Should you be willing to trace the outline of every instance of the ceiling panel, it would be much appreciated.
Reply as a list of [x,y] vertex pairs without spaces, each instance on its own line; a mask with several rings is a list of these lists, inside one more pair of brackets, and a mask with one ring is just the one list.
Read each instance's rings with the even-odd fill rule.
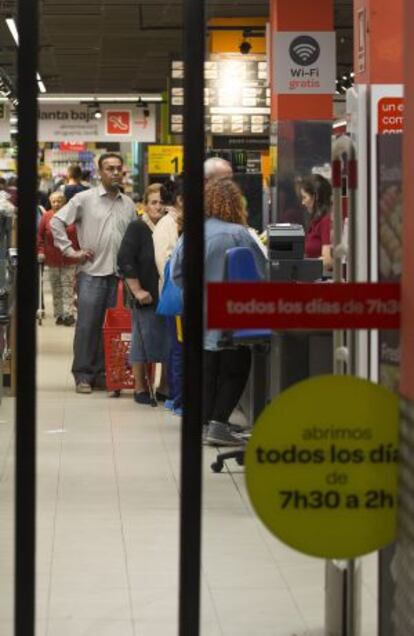
[[[173,55],[179,55],[182,47],[182,2],[177,0],[66,0],[41,0],[39,69],[50,91],[73,93],[85,91],[108,92],[148,92],[165,90],[169,61]],[[335,24],[337,29],[338,73],[352,68],[352,22],[353,0],[335,0]],[[206,5],[207,17],[235,17],[268,16],[269,0],[207,0]],[[15,13],[16,0],[0,0],[0,64],[13,76],[16,49],[12,38],[4,22],[5,16]]]

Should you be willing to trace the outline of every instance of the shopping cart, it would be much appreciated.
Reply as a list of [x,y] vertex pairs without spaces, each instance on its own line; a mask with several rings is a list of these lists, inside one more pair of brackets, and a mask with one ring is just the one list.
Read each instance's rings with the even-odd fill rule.
[[119,397],[122,389],[134,389],[134,378],[129,361],[129,356],[131,345],[131,311],[124,306],[123,297],[123,282],[119,281],[118,286],[116,307],[107,309],[104,322],[103,329],[107,391],[112,391],[115,397]]
[[39,262],[38,269],[38,308],[36,313],[36,317],[38,325],[42,325],[42,321],[45,315],[44,305],[43,286],[43,280],[44,264]]

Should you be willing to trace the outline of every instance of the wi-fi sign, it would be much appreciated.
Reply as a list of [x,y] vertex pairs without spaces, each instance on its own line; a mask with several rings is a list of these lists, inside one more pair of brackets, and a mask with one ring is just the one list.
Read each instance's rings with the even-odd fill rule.
[[309,66],[315,63],[318,59],[320,55],[320,47],[317,40],[310,36],[302,35],[293,40],[289,48],[289,52],[292,59],[296,64],[303,66]]

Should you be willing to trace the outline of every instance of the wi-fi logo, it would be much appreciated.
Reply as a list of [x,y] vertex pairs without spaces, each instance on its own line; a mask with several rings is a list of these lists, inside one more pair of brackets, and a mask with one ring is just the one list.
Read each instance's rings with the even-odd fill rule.
[[302,35],[293,40],[289,48],[289,52],[292,59],[296,64],[303,66],[309,66],[315,63],[318,59],[320,55],[320,47],[317,40],[310,36]]

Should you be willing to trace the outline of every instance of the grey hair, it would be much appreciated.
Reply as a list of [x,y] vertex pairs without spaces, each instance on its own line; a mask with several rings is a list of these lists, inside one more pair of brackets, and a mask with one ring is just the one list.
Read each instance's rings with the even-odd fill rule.
[[222,158],[218,157],[211,157],[204,162],[204,177],[207,179],[214,177],[218,171],[220,173],[223,169],[227,169],[231,175],[232,171],[232,167],[230,163],[226,160]]

